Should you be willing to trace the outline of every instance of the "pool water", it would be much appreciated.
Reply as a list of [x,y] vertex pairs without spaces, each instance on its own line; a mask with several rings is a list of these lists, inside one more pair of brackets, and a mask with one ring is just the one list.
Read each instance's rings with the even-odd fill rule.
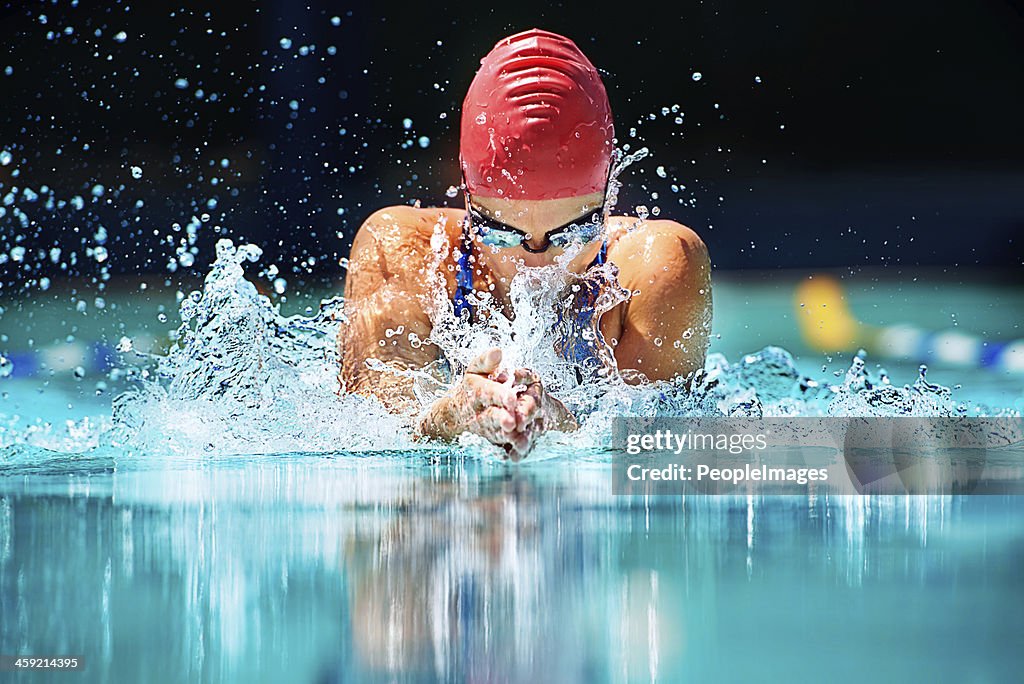
[[862,681],[867,674],[880,681],[1016,681],[1023,626],[1021,498],[1012,497],[731,497],[634,500],[611,496],[606,465],[585,457],[511,469],[488,462],[381,453],[358,456],[287,454],[205,463],[126,463],[98,454],[56,467],[25,468],[2,479],[0,494],[0,641],[5,652],[60,652],[86,655],[88,681],[579,681]]
[[[143,435],[148,451],[110,443],[99,436],[110,424],[111,399],[127,382],[71,370],[0,380],[0,654],[82,654],[87,666],[75,681],[129,682],[558,681],[562,682],[737,681],[1018,681],[1024,605],[1024,498],[1004,496],[613,497],[609,457],[602,445],[541,445],[539,454],[516,467],[503,464],[471,444],[448,448],[351,448],[344,440],[255,451],[158,449],[165,433]],[[825,357],[803,348],[792,323],[792,276],[716,280],[715,349],[731,359],[773,343],[790,349],[801,372],[824,382],[839,382],[851,359]],[[850,283],[861,317],[939,326],[956,313],[958,326],[996,336],[1016,337],[1022,292],[979,282],[947,290],[939,280],[909,287],[866,279]],[[988,371],[933,367],[928,379],[953,386],[955,401],[1002,412],[1022,409],[1024,380]],[[168,294],[131,287],[108,295],[108,326],[77,333],[79,339],[110,343],[157,330],[154,310]],[[12,350],[29,336],[37,346],[66,334],[60,309],[8,306],[3,320]],[[322,424],[328,437],[364,431],[355,413],[339,413],[338,424]],[[888,365],[894,385],[914,382],[916,367]],[[45,674],[5,673],[12,681],[44,681]]]

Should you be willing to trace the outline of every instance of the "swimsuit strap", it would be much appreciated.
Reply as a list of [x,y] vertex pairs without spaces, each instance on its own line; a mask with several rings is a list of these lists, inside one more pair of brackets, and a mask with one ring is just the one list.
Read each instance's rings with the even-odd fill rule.
[[461,318],[464,311],[468,313],[470,319],[473,315],[473,310],[468,298],[473,291],[473,275],[471,266],[469,262],[471,251],[471,240],[468,229],[464,228],[457,262],[456,281],[456,290],[453,297],[454,313],[457,318]]

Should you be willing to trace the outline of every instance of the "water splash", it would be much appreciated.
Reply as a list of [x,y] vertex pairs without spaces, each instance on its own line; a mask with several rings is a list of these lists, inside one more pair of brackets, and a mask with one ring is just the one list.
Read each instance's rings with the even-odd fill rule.
[[[581,275],[567,271],[561,263],[544,267],[522,268],[510,284],[509,295],[511,310],[507,313],[489,293],[472,293],[469,298],[477,314],[475,321],[459,320],[445,290],[440,289],[432,304],[433,331],[427,341],[437,346],[451,371],[451,377],[458,377],[472,359],[491,347],[500,347],[504,354],[502,364],[506,369],[525,367],[536,371],[550,390],[562,393],[576,389],[586,382],[609,377],[616,371],[613,353],[598,329],[599,316],[628,298],[628,293],[618,286],[616,266],[606,263]],[[578,374],[577,367],[566,360],[566,348],[581,344],[589,352],[592,362]],[[577,314],[583,298],[594,309],[595,315],[582,317]]]
[[142,363],[153,366],[153,372],[134,389],[115,398],[113,410],[114,428],[104,435],[105,443],[126,448],[132,453],[206,455],[406,449],[414,447],[406,421],[385,411],[377,402],[357,396],[337,394],[337,359],[333,343],[343,315],[341,298],[323,301],[314,317],[285,317],[244,276],[243,264],[259,259],[260,249],[249,244],[236,248],[229,239],[217,243],[217,258],[200,291],[194,292],[181,303],[177,341],[166,357],[138,355]]
[[[345,315],[341,298],[323,301],[316,315],[284,317],[245,277],[244,265],[260,259],[259,248],[222,240],[203,288],[182,300],[177,341],[166,357],[138,357],[153,368],[137,389],[119,396],[114,403],[114,428],[105,434],[104,443],[124,446],[136,453],[208,454],[356,451],[423,448],[411,438],[411,417],[391,415],[376,400],[338,392],[335,338]],[[547,267],[522,269],[510,286],[511,311],[503,310],[489,293],[472,294],[479,322],[457,319],[445,287],[432,288],[433,330],[429,338],[414,343],[435,345],[448,373],[396,370],[378,362],[372,368],[416,377],[422,407],[447,388],[472,358],[493,345],[504,349],[507,367],[532,367],[582,421],[581,431],[568,435],[553,433],[540,442],[538,453],[567,453],[558,446],[604,448],[609,442],[612,416],[655,416],[956,415],[965,411],[953,401],[950,389],[927,382],[924,368],[915,384],[901,388],[870,377],[862,356],[855,357],[841,385],[823,384],[801,373],[789,351],[771,346],[731,363],[722,354],[709,354],[704,368],[692,377],[668,382],[629,384],[618,371],[612,352],[600,335],[597,315],[583,322],[574,315],[580,294],[597,287],[596,311],[605,312],[629,296],[617,283],[615,265],[608,263],[580,275],[570,273],[562,262]],[[556,351],[570,339],[590,343],[597,365],[589,375],[581,374]],[[435,255],[440,262],[448,257],[441,247]]]
[[[376,400],[338,392],[336,337],[345,315],[342,298],[324,300],[314,315],[285,317],[245,276],[245,267],[261,259],[260,248],[221,240],[202,289],[182,298],[172,349],[164,357],[131,352],[138,365],[118,371],[138,380],[135,388],[115,398],[112,418],[69,423],[64,430],[44,425],[0,428],[0,446],[27,444],[64,452],[111,445],[132,454],[213,457],[228,454],[403,450],[425,448],[412,439],[411,416],[390,415]],[[438,239],[425,272],[438,279],[428,306],[434,327],[428,339],[419,340],[399,326],[388,335],[407,335],[411,345],[435,345],[442,361],[422,371],[391,369],[378,362],[373,369],[413,376],[420,405],[427,407],[480,352],[496,345],[504,350],[506,367],[532,367],[581,420],[581,430],[570,435],[554,433],[543,438],[536,454],[566,454],[579,447],[603,448],[609,444],[612,416],[938,416],[963,415],[967,409],[953,399],[953,391],[927,381],[924,367],[913,385],[894,387],[883,372],[876,380],[866,370],[863,355],[856,356],[840,385],[819,382],[801,373],[787,350],[771,346],[731,363],[721,354],[709,354],[704,368],[691,378],[655,383],[625,381],[597,325],[601,315],[629,297],[617,282],[617,268],[610,262],[576,275],[565,266],[579,252],[571,250],[551,267],[522,268],[510,285],[510,307],[505,309],[488,293],[473,293],[470,300],[477,312],[477,323],[456,318],[441,267],[452,260],[446,241]],[[618,154],[608,199],[613,204],[622,170],[648,153],[644,148],[630,155]],[[594,362],[582,371],[564,359],[567,346],[586,345]],[[580,318],[581,298],[593,299],[596,315]],[[974,407],[976,415],[989,412],[983,407]],[[126,337],[125,353],[133,349]]]
[[646,158],[649,154],[649,148],[643,147],[629,154],[626,149],[614,148],[613,153],[613,159],[605,201],[609,211],[616,207],[618,200],[618,196],[623,184],[620,178],[622,174],[629,166]]
[[[232,454],[404,450],[425,449],[412,439],[411,417],[391,415],[376,400],[338,392],[336,336],[345,314],[341,297],[322,301],[314,315],[285,317],[245,276],[245,267],[261,258],[260,248],[222,240],[202,289],[182,298],[174,345],[164,357],[131,351],[137,365],[119,370],[138,381],[136,387],[114,399],[113,416],[55,427],[44,425],[9,425],[0,430],[0,447],[28,445],[64,452],[107,446],[138,457],[214,457]],[[582,448],[604,448],[609,444],[612,416],[952,416],[968,412],[948,388],[927,381],[925,368],[911,386],[894,386],[883,372],[875,379],[867,370],[862,354],[855,357],[842,382],[834,386],[803,375],[788,351],[771,346],[732,362],[720,354],[709,354],[704,368],[693,377],[669,382],[628,384],[616,368],[614,357],[597,330],[598,315],[584,322],[568,313],[578,309],[576,298],[589,288],[598,288],[597,312],[608,311],[628,295],[615,283],[616,268],[609,263],[575,276],[559,265],[523,269],[510,288],[511,311],[502,310],[487,293],[474,295],[482,322],[473,324],[457,319],[444,287],[436,288],[434,331],[416,344],[435,344],[450,373],[440,381],[436,372],[406,371],[421,380],[420,404],[428,405],[470,359],[488,346],[506,349],[506,365],[532,367],[582,421],[581,430],[571,434],[550,433],[539,443],[535,456],[571,454]],[[569,339],[588,341],[599,363],[593,374],[584,378],[555,351]],[[481,451],[473,439],[464,441],[474,454]],[[976,415],[992,412],[976,405]]]

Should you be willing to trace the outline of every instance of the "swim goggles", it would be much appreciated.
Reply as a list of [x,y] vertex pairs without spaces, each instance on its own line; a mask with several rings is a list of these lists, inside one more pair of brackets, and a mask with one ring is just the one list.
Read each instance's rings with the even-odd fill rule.
[[583,245],[588,244],[600,236],[604,228],[605,207],[603,206],[592,212],[588,212],[564,225],[546,233],[541,247],[536,249],[530,246],[527,240],[531,235],[519,229],[502,223],[492,218],[486,217],[475,209],[470,202],[467,194],[467,213],[471,226],[476,227],[477,234],[484,245],[501,248],[521,247],[529,253],[542,253],[552,246],[563,250],[573,244]]

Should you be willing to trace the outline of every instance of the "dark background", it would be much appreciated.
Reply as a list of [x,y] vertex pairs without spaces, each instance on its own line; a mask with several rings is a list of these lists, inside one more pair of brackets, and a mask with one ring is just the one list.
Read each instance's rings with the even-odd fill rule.
[[[444,190],[457,181],[458,108],[479,60],[502,36],[537,25],[572,37],[603,73],[616,117],[619,143],[649,147],[653,155],[627,172],[620,212],[641,204],[693,227],[705,238],[717,268],[843,267],[1019,267],[1023,257],[1018,234],[1024,226],[1024,16],[1018,3],[1001,0],[908,0],[900,2],[827,3],[797,0],[718,0],[660,5],[620,4],[614,11],[557,3],[404,6],[311,2],[128,4],[79,2],[0,4],[3,46],[0,50],[0,148],[12,154],[0,171],[0,254],[23,245],[25,256],[0,263],[0,297],[39,286],[39,278],[151,272],[165,274],[185,231],[172,228],[199,216],[196,263],[168,277],[182,280],[203,273],[219,235],[256,241],[290,283],[324,283],[338,278],[355,229],[370,211],[387,203],[449,203]],[[100,263],[92,253],[103,225],[109,257]],[[84,208],[59,205],[78,194]]]

